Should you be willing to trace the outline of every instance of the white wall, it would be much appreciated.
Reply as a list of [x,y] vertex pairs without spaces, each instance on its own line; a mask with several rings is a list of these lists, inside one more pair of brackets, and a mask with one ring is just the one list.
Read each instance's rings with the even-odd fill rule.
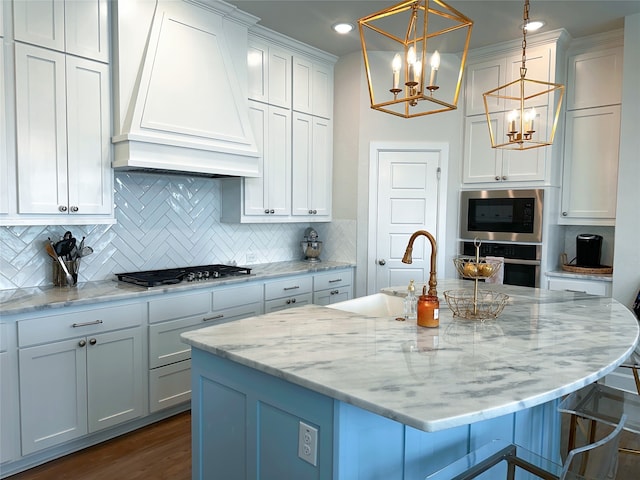
[[[334,116],[334,218],[348,218],[357,220],[357,246],[356,295],[366,295],[366,279],[369,266],[367,246],[368,242],[369,149],[371,142],[389,141],[398,142],[448,142],[450,146],[447,207],[447,244],[438,246],[439,254],[451,259],[457,251],[458,194],[461,180],[460,170],[463,138],[461,109],[417,118],[406,119],[371,109],[361,53],[354,53],[340,58],[335,67],[335,85],[339,86],[335,91]],[[441,71],[438,78],[442,84],[454,84],[457,79],[457,73],[443,66],[458,61],[454,57],[443,55]],[[439,278],[454,275],[452,262],[446,262],[447,270],[438,273]]]
[[640,90],[637,85],[640,72],[640,14],[625,17],[622,106],[618,188],[615,241],[615,252],[613,278],[613,298],[630,307],[640,286],[640,257],[638,253],[638,244],[640,237],[640,147],[640,137],[636,131],[640,123]]

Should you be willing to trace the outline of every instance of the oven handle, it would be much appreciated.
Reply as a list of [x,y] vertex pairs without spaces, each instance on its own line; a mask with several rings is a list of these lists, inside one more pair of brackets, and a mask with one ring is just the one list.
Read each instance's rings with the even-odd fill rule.
[[540,260],[528,260],[520,259],[504,258],[504,263],[506,264],[523,265],[540,266],[541,264]]

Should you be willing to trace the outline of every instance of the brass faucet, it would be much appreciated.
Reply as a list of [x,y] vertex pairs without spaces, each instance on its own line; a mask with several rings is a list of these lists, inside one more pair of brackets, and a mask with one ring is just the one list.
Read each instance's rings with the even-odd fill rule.
[[418,230],[411,236],[402,260],[402,263],[408,264],[412,264],[412,256],[413,244],[416,238],[421,235],[427,237],[431,244],[430,274],[428,283],[429,285],[428,295],[438,296],[436,288],[437,284],[436,275],[436,256],[437,250],[435,238],[427,230]]

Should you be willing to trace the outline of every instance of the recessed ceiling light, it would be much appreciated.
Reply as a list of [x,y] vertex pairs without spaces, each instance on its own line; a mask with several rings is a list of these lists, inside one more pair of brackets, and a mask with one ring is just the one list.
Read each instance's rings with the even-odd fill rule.
[[527,25],[527,31],[530,32],[534,32],[538,30],[543,27],[546,23],[545,21],[529,21]]
[[346,34],[350,32],[354,29],[354,25],[350,23],[342,22],[340,23],[334,24],[332,27],[333,30],[340,34]]

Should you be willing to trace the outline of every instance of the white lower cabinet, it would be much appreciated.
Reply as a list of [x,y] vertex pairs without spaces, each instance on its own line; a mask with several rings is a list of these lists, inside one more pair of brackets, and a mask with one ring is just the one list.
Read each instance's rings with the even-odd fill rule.
[[327,305],[351,299],[353,295],[352,291],[353,275],[352,269],[347,269],[343,270],[338,270],[327,273],[319,274],[314,275],[314,282],[313,303],[319,305]]
[[144,415],[143,348],[142,322],[145,315],[144,304],[130,304],[108,308],[85,310],[18,322],[20,405],[22,455],[26,455]]
[[15,341],[15,324],[0,323],[0,440],[0,465],[13,460],[20,456],[19,447],[19,424],[18,393],[17,364]]
[[612,282],[607,280],[589,279],[579,279],[570,277],[566,278],[560,277],[548,277],[548,290],[554,290],[567,291],[601,296],[610,297],[612,293]]
[[231,287],[221,287],[195,293],[181,293],[168,295],[149,301],[149,408],[151,413],[189,401],[191,397],[190,361],[191,353],[190,347],[181,341],[180,336],[184,332],[231,321],[263,313],[263,300],[262,283],[258,282]]

